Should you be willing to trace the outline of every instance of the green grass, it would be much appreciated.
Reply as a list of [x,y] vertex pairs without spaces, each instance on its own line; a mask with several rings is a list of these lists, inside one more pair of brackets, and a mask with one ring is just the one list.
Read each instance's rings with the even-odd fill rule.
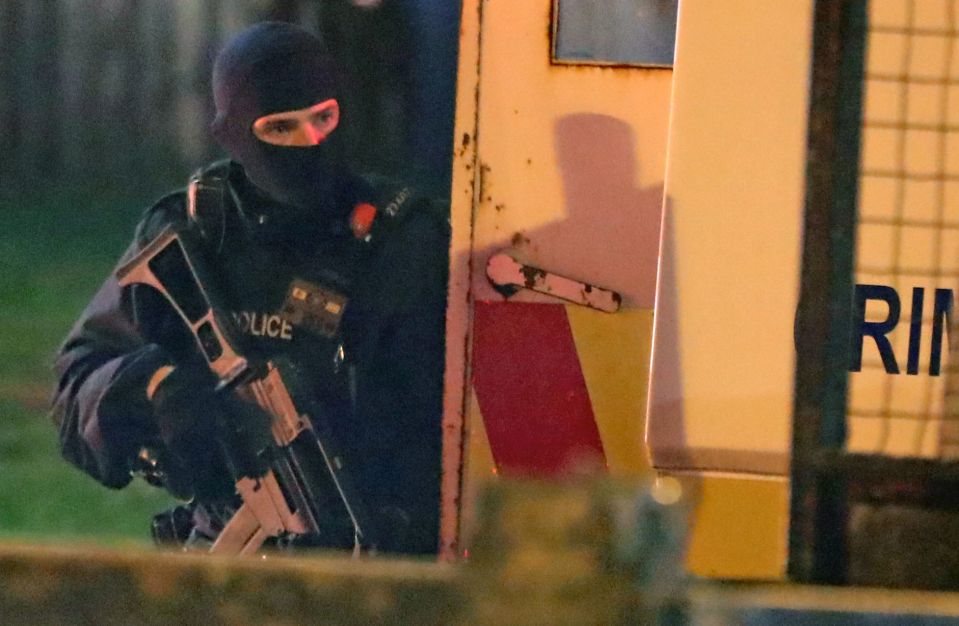
[[46,541],[147,542],[150,517],[173,503],[165,493],[138,480],[126,489],[115,491],[102,486],[63,460],[60,456],[56,430],[47,413],[46,404],[54,382],[50,367],[58,346],[91,296],[111,270],[132,236],[132,230],[143,209],[156,196],[145,194],[138,198],[113,196],[91,199],[91,193],[62,191],[42,197],[0,198],[0,214],[4,227],[0,232],[0,400],[0,536]]

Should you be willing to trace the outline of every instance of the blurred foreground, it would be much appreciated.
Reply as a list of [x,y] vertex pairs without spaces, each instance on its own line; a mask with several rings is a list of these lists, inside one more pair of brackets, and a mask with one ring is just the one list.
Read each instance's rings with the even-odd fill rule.
[[959,594],[868,589],[842,589],[781,584],[735,584],[683,580],[674,551],[676,519],[685,509],[683,503],[649,490],[598,483],[567,485],[502,482],[486,493],[473,553],[466,564],[456,566],[382,559],[353,561],[328,555],[308,558],[225,559],[196,555],[42,548],[0,544],[0,622],[5,623],[285,623],[363,624],[376,623],[429,624],[774,624],[951,624],[959,617]]

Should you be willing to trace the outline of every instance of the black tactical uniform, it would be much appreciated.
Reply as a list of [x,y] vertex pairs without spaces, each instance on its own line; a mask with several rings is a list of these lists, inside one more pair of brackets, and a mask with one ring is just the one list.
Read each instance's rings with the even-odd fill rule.
[[[291,115],[314,129],[303,113],[338,104],[337,72],[319,39],[291,24],[269,23],[255,25],[234,38],[218,55],[212,76],[217,113],[211,131],[233,160],[206,172],[203,178],[220,185],[222,199],[212,211],[202,203],[188,203],[184,193],[168,195],[147,211],[126,260],[170,224],[198,232],[207,266],[213,270],[233,320],[246,337],[253,356],[286,358],[308,379],[312,395],[322,407],[348,467],[377,529],[381,550],[426,553],[436,551],[439,501],[442,384],[448,228],[446,215],[410,189],[353,175],[343,160],[342,134],[329,130],[309,143],[278,144],[255,133],[255,124]],[[143,446],[168,452],[168,489],[194,495],[193,521],[201,535],[215,536],[236,503],[229,471],[211,436],[207,412],[221,411],[230,397],[210,393],[209,381],[192,376],[193,344],[182,323],[154,290],[137,287],[121,289],[113,276],[107,280],[68,337],[56,366],[60,378],[53,410],[65,456],[106,485],[119,488],[130,482],[131,467]],[[280,314],[292,281],[303,280],[347,297],[336,335],[322,336]],[[171,363],[177,365],[149,399],[145,390]],[[173,476],[187,476],[189,488],[173,487]]]
[[[271,200],[254,188],[236,163],[212,168],[205,175],[227,180],[228,200],[220,213],[208,211],[195,220],[187,215],[185,193],[173,193],[146,211],[125,261],[169,224],[202,232],[203,253],[210,266],[215,268],[234,321],[248,340],[245,347],[260,357],[288,356],[309,375],[357,486],[382,533],[384,549],[416,553],[434,552],[437,545],[440,464],[442,384],[448,226],[442,210],[407,188],[355,176],[342,188],[340,216],[309,231],[289,232],[270,223]],[[193,348],[181,321],[155,293],[145,288],[121,289],[111,275],[94,298],[66,340],[56,366],[60,381],[53,405],[65,457],[106,485],[119,489],[131,480],[131,467],[142,446],[162,446],[146,397],[144,376],[135,364],[161,347],[179,362],[190,361]],[[292,280],[304,279],[348,297],[338,337],[329,340],[298,327],[278,314]],[[233,495],[229,475],[211,450],[209,471],[214,493],[194,515],[206,535],[214,534],[225,521],[215,493]],[[355,232],[350,223],[352,208],[366,202],[378,208],[371,230]]]

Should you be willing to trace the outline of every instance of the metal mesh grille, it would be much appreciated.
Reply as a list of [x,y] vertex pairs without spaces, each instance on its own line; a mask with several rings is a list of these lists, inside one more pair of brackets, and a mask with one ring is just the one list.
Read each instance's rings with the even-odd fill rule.
[[[850,375],[848,450],[902,456],[954,458],[959,456],[959,358],[949,356],[954,350],[942,348],[941,376],[930,375],[935,289],[959,289],[959,47],[956,43],[958,13],[955,0],[874,0],[870,4],[863,125],[856,272],[856,283],[891,286],[897,292],[902,309],[898,323],[888,336],[901,373],[887,374],[875,342],[866,337],[861,371]],[[905,373],[911,335],[919,340],[918,374]],[[883,322],[889,309],[882,301],[869,301],[865,320]],[[913,301],[916,287],[923,289],[922,313],[913,324]],[[955,332],[947,328],[948,341],[955,343]]]

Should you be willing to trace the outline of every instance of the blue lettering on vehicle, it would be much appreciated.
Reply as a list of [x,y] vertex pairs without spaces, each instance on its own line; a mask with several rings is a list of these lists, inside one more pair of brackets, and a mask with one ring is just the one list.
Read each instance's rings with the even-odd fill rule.
[[[876,345],[885,371],[890,374],[900,374],[900,367],[891,342],[887,336],[899,324],[901,309],[900,295],[890,286],[870,284],[856,284],[854,296],[852,338],[850,371],[857,372],[862,369],[862,359],[867,337]],[[927,373],[932,376],[940,376],[942,356],[942,346],[946,328],[951,330],[954,295],[951,289],[938,288],[934,290],[930,354]],[[906,357],[906,375],[916,375],[920,373],[920,350],[923,326],[923,314],[925,306],[925,287],[913,287],[911,295],[911,310],[909,328],[909,338]],[[866,321],[866,309],[869,301],[881,301],[887,305],[887,313],[883,321]]]

